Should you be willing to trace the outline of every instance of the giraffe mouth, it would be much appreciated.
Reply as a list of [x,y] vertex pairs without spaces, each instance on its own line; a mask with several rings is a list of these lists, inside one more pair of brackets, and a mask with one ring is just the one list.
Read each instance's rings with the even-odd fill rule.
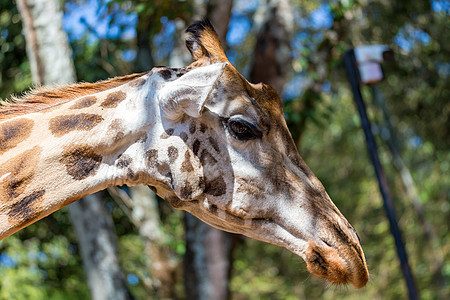
[[202,201],[196,201],[198,206],[205,213],[198,215],[196,210],[189,211],[210,225],[225,231],[245,235],[251,238],[283,247],[299,256],[305,261],[308,271],[313,275],[338,285],[343,284],[350,284],[356,288],[361,288],[367,283],[369,276],[366,264],[361,251],[354,245],[336,245],[316,237],[308,237],[300,231],[292,226],[286,226],[284,221],[270,216],[255,217],[239,216],[217,206],[205,199]]

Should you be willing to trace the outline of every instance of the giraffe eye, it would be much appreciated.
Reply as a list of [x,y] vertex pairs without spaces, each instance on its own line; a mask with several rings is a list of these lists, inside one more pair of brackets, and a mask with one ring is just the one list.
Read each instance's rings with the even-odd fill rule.
[[228,129],[231,135],[236,139],[244,141],[253,139],[260,138],[262,137],[262,133],[252,124],[244,120],[240,119],[229,119],[228,124]]

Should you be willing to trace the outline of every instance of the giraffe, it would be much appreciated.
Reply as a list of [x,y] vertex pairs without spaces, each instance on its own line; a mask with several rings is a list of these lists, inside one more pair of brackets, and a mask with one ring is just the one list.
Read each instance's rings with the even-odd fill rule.
[[291,137],[284,118],[281,99],[272,88],[262,83],[250,84],[228,61],[214,29],[208,20],[204,19],[189,26],[186,31],[186,45],[192,56],[194,62],[185,68],[154,67],[150,72],[119,77],[93,84],[87,83],[51,88],[39,88],[13,103],[4,103],[0,111],[0,240],[78,199],[111,186],[145,184],[175,208],[185,210],[214,227],[284,247],[302,258],[311,274],[335,284],[348,283],[357,288],[364,287],[369,278],[366,262],[356,231],[334,205],[321,183],[301,158]]

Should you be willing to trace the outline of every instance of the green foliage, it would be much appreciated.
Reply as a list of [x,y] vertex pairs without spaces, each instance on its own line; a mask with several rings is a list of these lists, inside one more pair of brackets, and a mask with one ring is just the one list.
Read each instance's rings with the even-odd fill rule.
[[[417,284],[423,299],[445,299],[449,297],[449,252],[448,221],[450,217],[449,204],[449,175],[448,132],[449,124],[448,39],[442,35],[448,27],[448,16],[431,10],[428,1],[411,2],[374,2],[333,1],[328,5],[335,19],[330,29],[322,30],[322,40],[311,43],[307,40],[293,64],[294,68],[310,80],[298,99],[291,99],[284,104],[289,127],[304,159],[326,187],[332,199],[357,230],[361,238],[372,277],[367,287],[362,290],[332,288],[328,289],[315,284],[316,279],[312,278],[304,282],[308,276],[297,271],[295,278],[304,286],[302,290],[295,290],[289,276],[281,275],[276,279],[264,271],[286,265],[286,269],[299,267],[286,262],[285,257],[267,252],[271,246],[249,241],[245,246],[246,254],[239,252],[234,270],[241,270],[233,279],[233,295],[241,299],[256,298],[284,299],[289,295],[309,299],[397,299],[406,297],[406,290],[389,227],[367,152],[363,135],[341,63],[342,55],[354,43],[378,43],[392,45],[397,55],[396,63],[385,66],[386,81],[379,86],[386,99],[403,146],[402,157],[413,174],[425,212],[425,218],[436,231],[438,244],[428,241],[414,209],[400,181],[400,175],[392,165],[392,158],[380,133],[377,135],[381,158],[393,192],[398,217]],[[382,115],[375,107],[368,105],[370,117],[376,124]],[[400,36],[404,35],[410,49],[406,51],[396,44]],[[317,88],[327,81],[331,82],[330,92]],[[264,285],[280,287],[269,292],[258,288]],[[272,263],[259,262],[260,257],[271,257]],[[366,88],[363,93],[368,103],[372,96]],[[300,28],[313,36],[317,30],[309,28]],[[445,261],[438,261],[438,254]],[[430,41],[422,32],[429,34]],[[277,281],[281,276],[282,282]]]
[[0,242],[1,261],[0,266],[0,299],[85,299],[90,296],[80,258],[77,254],[77,249],[75,235],[70,225],[66,208],[37,223],[32,225]]
[[[335,203],[359,233],[371,273],[371,280],[365,289],[329,286],[321,280],[310,276],[300,258],[280,248],[248,239],[236,247],[231,281],[232,299],[405,299],[406,290],[372,167],[368,158],[363,134],[341,62],[343,53],[353,45],[373,43],[389,44],[396,52],[396,62],[384,66],[386,78],[379,86],[385,98],[403,146],[401,154],[416,183],[426,219],[435,230],[437,244],[430,244],[392,163],[391,155],[381,134],[377,134],[381,157],[393,194],[398,217],[414,274],[423,299],[450,299],[450,239],[448,234],[450,215],[450,151],[449,63],[448,13],[431,10],[430,1],[364,1],[343,0],[339,1],[292,1],[297,18],[307,19],[321,4],[326,4],[333,18],[330,28],[319,28],[298,22],[294,33],[305,36],[293,50],[293,76],[301,76],[305,84],[298,97],[285,101],[285,111],[290,129],[306,162],[323,183]],[[74,234],[65,211],[56,213],[0,242],[0,299],[87,299],[89,295]],[[32,83],[19,16],[14,2],[0,0],[0,97],[4,98],[24,90]],[[78,78],[84,81],[94,81],[132,72],[134,62],[125,62],[121,56],[124,50],[137,48],[137,40],[103,39],[90,40],[86,34],[82,39],[71,41]],[[115,204],[108,202],[119,238],[121,257],[125,275],[138,275],[139,283],[129,287],[137,299],[156,298],[156,294],[145,286],[144,281],[149,277],[143,242],[128,218]],[[160,18],[188,20],[192,16],[194,1],[136,1],[114,0],[107,5],[118,5],[129,12],[136,12],[138,17],[138,33],[146,33],[149,42],[166,28]],[[185,250],[183,235],[182,217],[165,203],[159,203],[165,232],[173,232],[166,244],[176,260],[181,261]],[[229,52],[235,54],[235,66],[243,73],[247,72],[256,38],[252,27],[242,44],[230,47]],[[370,118],[379,125],[382,115],[374,105],[368,105]],[[180,290],[182,278],[179,269],[175,289]],[[362,89],[367,103],[371,97],[369,89]],[[248,11],[246,16],[253,27],[253,11]],[[443,257],[442,263],[435,260],[435,253]],[[153,45],[151,53],[158,53],[159,49]],[[324,90],[324,84],[329,84],[329,89]]]
[[25,44],[25,38],[21,33],[22,29],[21,22],[21,18],[14,2],[6,0],[1,0],[0,3],[1,10],[0,11],[0,92],[0,98],[5,99],[14,93],[18,93],[30,86],[32,82],[29,63],[26,57]]

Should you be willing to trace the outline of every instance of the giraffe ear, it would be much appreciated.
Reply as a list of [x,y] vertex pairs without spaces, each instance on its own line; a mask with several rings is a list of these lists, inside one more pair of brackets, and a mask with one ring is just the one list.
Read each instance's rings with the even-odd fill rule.
[[197,65],[203,65],[220,62],[228,62],[228,60],[215,30],[210,22],[206,17],[202,20],[194,23],[187,28],[185,42],[188,49]]
[[168,82],[161,90],[158,97],[161,107],[167,119],[175,120],[185,114],[197,119],[201,114],[203,107],[211,92],[215,87],[217,81],[223,73],[225,68],[228,63],[218,63],[196,68],[188,72],[176,80]]

